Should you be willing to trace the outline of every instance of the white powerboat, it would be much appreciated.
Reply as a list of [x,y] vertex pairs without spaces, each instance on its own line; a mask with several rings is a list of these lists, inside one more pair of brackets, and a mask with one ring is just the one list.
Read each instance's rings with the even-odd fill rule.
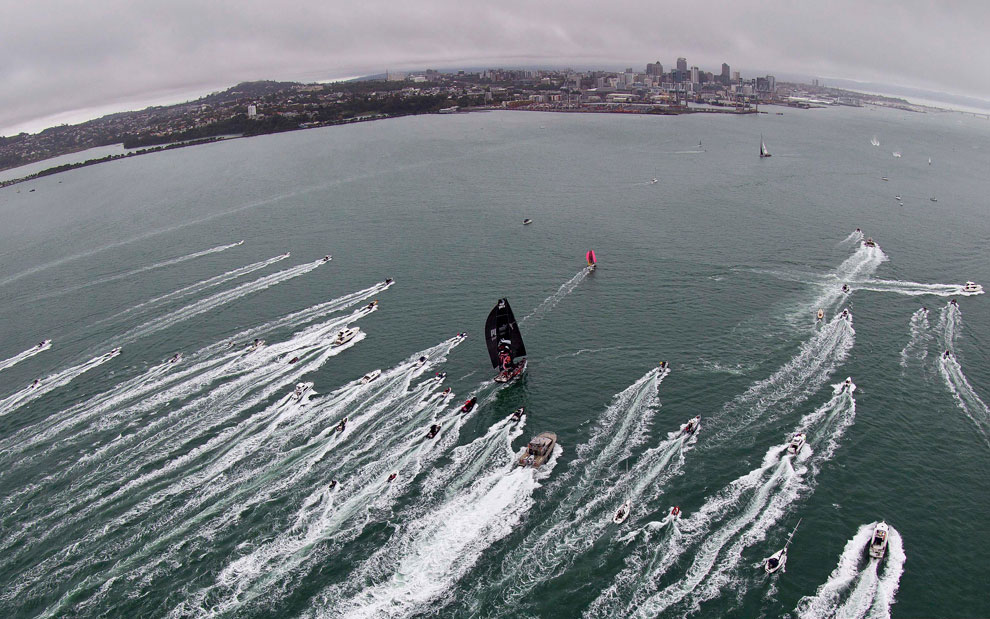
[[424,366],[428,361],[428,357],[426,356],[422,356],[415,362],[414,367],[419,368]]
[[884,557],[888,541],[889,526],[882,520],[874,529],[868,549],[870,557],[880,560]]
[[322,260],[323,263],[329,262],[332,258],[332,256],[328,254],[329,255],[325,255]]
[[266,341],[262,339],[255,339],[252,344],[248,348],[248,352],[254,351],[264,346]]
[[701,417],[700,415],[695,417],[688,421],[685,425],[681,427],[681,431],[685,434],[689,435],[694,434],[697,430],[700,423]]
[[46,339],[39,343],[37,346],[38,349],[42,349],[51,344],[52,340],[50,339]]
[[551,432],[543,432],[535,437],[517,454],[516,461],[516,466],[525,467],[538,468],[549,460],[553,452],[557,439],[556,434]]
[[787,549],[801,521],[799,521],[785,543],[783,548],[765,559],[763,563],[765,572],[771,574],[779,571],[784,572],[787,558]]
[[293,399],[297,401],[301,400],[312,388],[315,384],[312,382],[299,382],[296,386],[294,391],[292,395]]
[[371,382],[379,378],[382,372],[380,369],[376,369],[364,375],[361,379],[361,383],[366,384]]
[[525,218],[523,221],[523,225],[528,225],[532,223],[533,221],[533,220],[529,218]]
[[806,433],[800,432],[795,434],[787,447],[787,454],[797,454],[806,443],[807,437]]
[[626,500],[619,508],[613,517],[612,521],[617,524],[621,524],[627,520],[630,514],[631,508],[631,500]]
[[115,356],[121,352],[121,348],[119,347],[115,347],[117,348],[114,348],[109,352],[103,355],[104,359],[109,359]]
[[673,520],[679,520],[681,515],[681,509],[677,506],[673,506],[669,513],[669,517]]
[[176,354],[172,356],[169,360],[169,364],[174,364],[178,362],[182,359],[182,354],[180,353],[176,353]]
[[338,332],[338,333],[333,343],[334,346],[340,346],[354,339],[354,337],[359,333],[358,329],[348,327]]
[[982,291],[982,287],[974,282],[970,281],[966,281],[963,287],[963,292],[973,293]]
[[817,313],[817,320],[819,321],[823,320],[824,316],[824,310],[820,308]]
[[901,158],[902,156],[902,154],[898,151],[896,151],[892,153],[892,156],[896,158]]
[[877,245],[873,238],[871,236],[864,241],[864,245],[867,247],[876,247]]

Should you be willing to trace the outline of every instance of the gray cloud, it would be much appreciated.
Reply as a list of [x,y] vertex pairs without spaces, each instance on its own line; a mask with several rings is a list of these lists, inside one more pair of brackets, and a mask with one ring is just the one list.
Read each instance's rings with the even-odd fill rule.
[[615,2],[504,0],[496,3],[471,0],[362,0],[351,2],[254,3],[242,0],[100,1],[8,2],[0,30],[0,134],[39,118],[74,112],[76,117],[186,97],[251,79],[324,79],[393,69],[462,66],[635,66],[659,59],[668,67],[678,55],[710,71],[727,61],[731,66],[810,76],[830,76],[926,88],[990,99],[990,73],[982,70],[990,57],[983,30],[990,17],[990,4],[981,2],[861,1],[808,2],[776,0],[754,4],[728,0],[711,0],[701,3],[622,0]]

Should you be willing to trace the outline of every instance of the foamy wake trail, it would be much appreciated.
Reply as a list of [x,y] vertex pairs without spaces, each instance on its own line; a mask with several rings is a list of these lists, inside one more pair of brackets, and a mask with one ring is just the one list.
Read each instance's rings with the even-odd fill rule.
[[719,426],[716,435],[722,439],[735,434],[741,429],[758,420],[771,421],[805,400],[824,386],[838,367],[846,358],[855,341],[851,312],[847,319],[837,314],[817,331],[813,337],[801,345],[797,354],[768,378],[754,384],[727,406],[714,425]]
[[886,555],[879,564],[876,559],[868,558],[866,550],[877,522],[860,526],[855,536],[847,542],[836,567],[814,596],[806,596],[800,600],[795,611],[800,619],[889,619],[906,558],[901,535],[890,526]]
[[80,375],[107,362],[118,355],[120,351],[113,351],[93,358],[88,361],[55,373],[39,380],[37,385],[32,384],[14,393],[0,401],[0,417],[6,416],[15,410],[58,388],[66,385]]
[[[977,393],[963,372],[955,351],[955,343],[960,333],[962,324],[962,315],[957,305],[950,302],[941,311],[936,328],[939,343],[942,350],[938,354],[936,363],[940,374],[960,410],[974,423],[986,442],[990,445],[990,409]],[[942,351],[949,351],[949,357],[945,356]]]
[[802,303],[790,316],[791,321],[801,324],[807,324],[815,311],[820,308],[828,312],[833,311],[843,303],[847,294],[842,291],[842,285],[847,284],[855,289],[861,281],[869,279],[879,266],[888,259],[879,246],[871,248],[861,244],[855,252],[826,277],[823,283],[816,284],[819,289],[818,293],[811,303],[806,304]]
[[962,284],[931,284],[903,281],[869,279],[849,284],[853,289],[880,292],[887,292],[910,296],[930,295],[943,297],[968,296],[980,295],[984,293],[983,287],[979,287],[977,291],[967,292]]
[[939,338],[939,343],[942,350],[948,350],[954,353],[955,347],[955,343],[961,329],[962,321],[962,317],[961,312],[957,304],[949,302],[940,311],[939,317],[936,327]]
[[924,308],[920,308],[913,313],[910,320],[910,338],[906,346],[902,349],[900,365],[906,369],[912,361],[921,362],[927,357],[933,338],[928,318],[929,312]]
[[[555,499],[556,507],[546,521],[536,528],[503,560],[499,574],[468,593],[470,606],[491,608],[489,603],[480,598],[485,594],[497,597],[499,607],[518,610],[518,602],[534,588],[558,576],[602,537],[611,525],[611,519],[620,504],[627,499],[633,501],[632,522],[661,494],[664,483],[681,468],[686,443],[693,438],[678,431],[657,446],[648,450],[626,471],[618,463],[630,457],[634,447],[642,443],[659,403],[658,388],[670,370],[653,369],[615,397],[590,433],[592,437],[577,449],[578,455],[565,474],[556,479],[548,490],[550,496],[563,495]],[[531,569],[534,564],[542,566],[537,570]]]
[[37,345],[14,356],[0,362],[0,371],[11,367],[41,352],[51,348],[51,340],[46,340],[41,345]]
[[262,277],[252,282],[245,283],[233,288],[196,301],[186,306],[149,321],[129,331],[116,340],[123,343],[131,342],[148,335],[157,332],[241,298],[308,273],[323,264],[322,259],[313,262],[299,265],[279,272]]
[[[590,617],[622,616],[653,617],[669,612],[676,617],[699,611],[701,603],[718,597],[728,586],[741,593],[750,585],[745,573],[739,574],[743,551],[766,538],[767,532],[783,518],[796,500],[813,492],[816,477],[821,465],[832,458],[842,435],[855,419],[854,385],[845,390],[841,383],[833,386],[833,395],[829,401],[803,418],[793,432],[802,431],[808,433],[808,444],[796,455],[786,454],[787,442],[768,449],[760,467],[737,479],[705,502],[697,512],[678,524],[682,537],[657,546],[639,543],[614,581],[592,604],[585,614]],[[682,556],[694,558],[681,577],[664,586],[668,572],[677,567]]]
[[551,310],[565,297],[572,292],[588,275],[591,271],[590,267],[585,267],[569,280],[560,286],[556,292],[548,297],[537,307],[518,322],[525,323],[531,319],[540,320]]
[[157,307],[163,304],[183,298],[236,279],[269,266],[287,258],[286,253],[278,256],[241,267],[226,272],[186,286],[143,302],[107,318],[100,320],[97,324],[110,321],[137,312],[143,312]]
[[532,495],[542,480],[550,474],[562,450],[558,445],[551,460],[539,469],[513,467],[513,453],[509,443],[500,441],[503,446],[486,465],[483,473],[462,490],[438,504],[423,509],[388,542],[353,572],[345,583],[331,587],[317,597],[313,615],[319,617],[344,617],[408,616],[436,609],[432,605],[445,594],[449,593],[492,544],[510,534],[534,503]]
[[146,272],[178,264],[211,254],[218,253],[240,245],[244,242],[243,241],[219,246],[159,262],[125,272],[107,276],[72,286],[58,289],[53,291],[33,298],[34,301],[55,297],[74,291],[125,279]]
[[864,238],[863,232],[859,230],[855,230],[849,234],[846,238],[841,241],[838,245],[842,246],[862,242]]

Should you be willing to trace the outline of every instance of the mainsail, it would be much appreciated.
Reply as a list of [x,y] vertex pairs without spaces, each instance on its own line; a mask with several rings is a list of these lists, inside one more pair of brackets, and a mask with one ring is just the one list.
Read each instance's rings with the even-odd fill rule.
[[596,258],[594,250],[589,250],[586,255],[587,264],[590,266],[596,264]]
[[761,158],[770,157],[771,155],[767,148],[761,134],[760,156]]
[[527,355],[525,348],[516,320],[506,298],[501,298],[497,303],[487,318],[485,331],[488,350],[493,368],[500,368],[499,351],[500,344],[508,345],[510,355],[515,359]]

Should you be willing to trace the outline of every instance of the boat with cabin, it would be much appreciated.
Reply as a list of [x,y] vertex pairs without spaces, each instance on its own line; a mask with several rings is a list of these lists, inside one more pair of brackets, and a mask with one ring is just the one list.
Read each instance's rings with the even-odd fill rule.
[[551,456],[557,441],[557,437],[555,433],[551,432],[542,432],[532,439],[518,454],[516,460],[516,465],[522,467],[538,468],[547,462]]

